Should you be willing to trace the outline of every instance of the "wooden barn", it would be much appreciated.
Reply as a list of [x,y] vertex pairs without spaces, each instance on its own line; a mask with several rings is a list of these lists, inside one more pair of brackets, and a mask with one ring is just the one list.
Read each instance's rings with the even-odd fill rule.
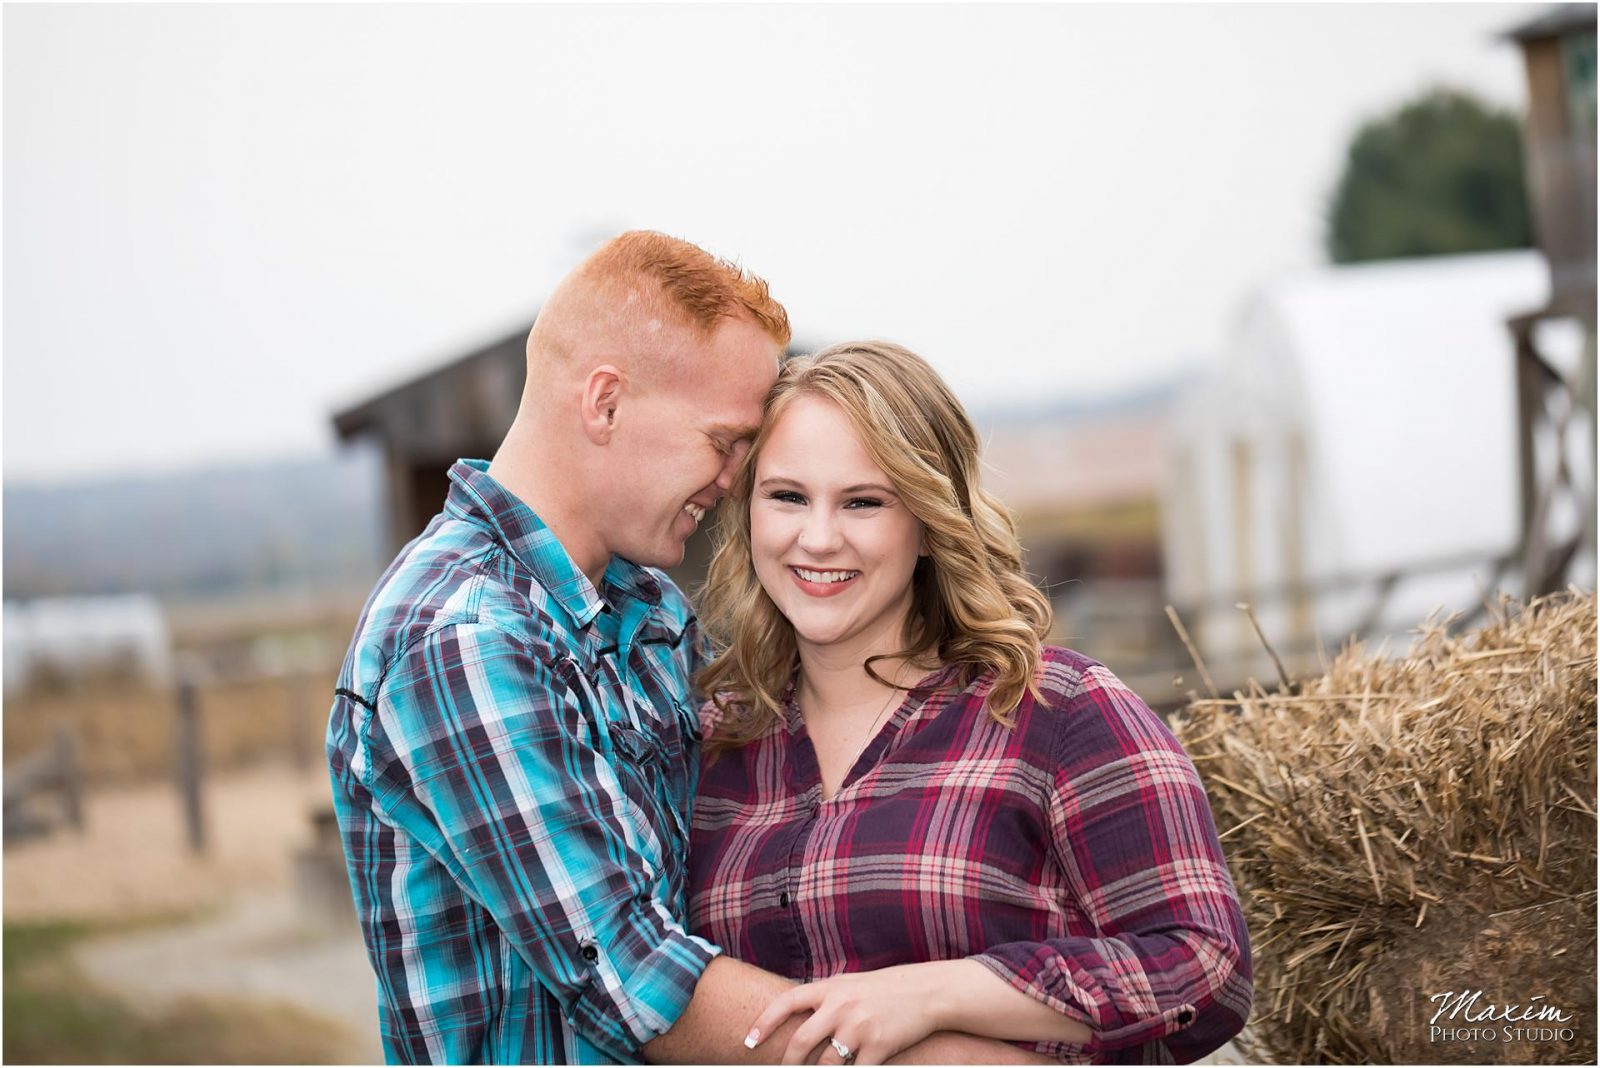
[[378,443],[383,453],[389,504],[389,539],[394,550],[416,535],[439,510],[447,494],[449,465],[463,457],[490,458],[513,421],[526,377],[525,356],[526,327],[450,361],[433,370],[388,389],[334,415],[332,423],[341,442],[367,438]]

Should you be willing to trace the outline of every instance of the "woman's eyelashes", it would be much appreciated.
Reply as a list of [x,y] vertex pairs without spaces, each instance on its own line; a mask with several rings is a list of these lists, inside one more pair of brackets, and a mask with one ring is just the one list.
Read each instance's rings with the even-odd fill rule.
[[[885,502],[879,498],[871,497],[851,497],[844,502],[843,507],[850,510],[863,510],[879,508],[884,506]],[[808,503],[805,497],[798,492],[786,490],[778,490],[768,494],[769,499],[782,503],[802,506]]]

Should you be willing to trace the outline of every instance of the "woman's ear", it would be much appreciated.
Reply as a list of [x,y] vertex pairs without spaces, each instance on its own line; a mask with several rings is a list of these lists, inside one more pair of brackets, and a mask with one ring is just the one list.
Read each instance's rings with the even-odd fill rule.
[[619,403],[626,384],[619,369],[609,364],[593,369],[586,380],[581,398],[581,421],[586,435],[594,444],[603,445],[609,443],[617,425]]

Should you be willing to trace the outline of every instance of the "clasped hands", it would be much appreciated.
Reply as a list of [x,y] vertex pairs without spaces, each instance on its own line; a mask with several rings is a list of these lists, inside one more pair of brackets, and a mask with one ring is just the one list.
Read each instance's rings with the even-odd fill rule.
[[869,972],[849,973],[793,987],[773,1000],[756,1020],[744,1044],[754,1050],[792,1015],[810,1011],[811,1015],[795,1029],[782,1053],[781,1064],[805,1064],[819,1045],[823,1049],[816,1063],[823,1065],[878,1065],[937,1031],[956,1028],[956,1013],[963,985],[989,973],[981,966],[965,959],[891,967]]

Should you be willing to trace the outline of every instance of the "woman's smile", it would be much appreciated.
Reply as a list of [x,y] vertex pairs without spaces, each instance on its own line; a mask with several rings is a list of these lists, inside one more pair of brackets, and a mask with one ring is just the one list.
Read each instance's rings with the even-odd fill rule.
[[812,597],[833,597],[852,587],[857,579],[861,577],[861,572],[852,570],[819,570],[799,567],[791,565],[789,570],[799,588]]

